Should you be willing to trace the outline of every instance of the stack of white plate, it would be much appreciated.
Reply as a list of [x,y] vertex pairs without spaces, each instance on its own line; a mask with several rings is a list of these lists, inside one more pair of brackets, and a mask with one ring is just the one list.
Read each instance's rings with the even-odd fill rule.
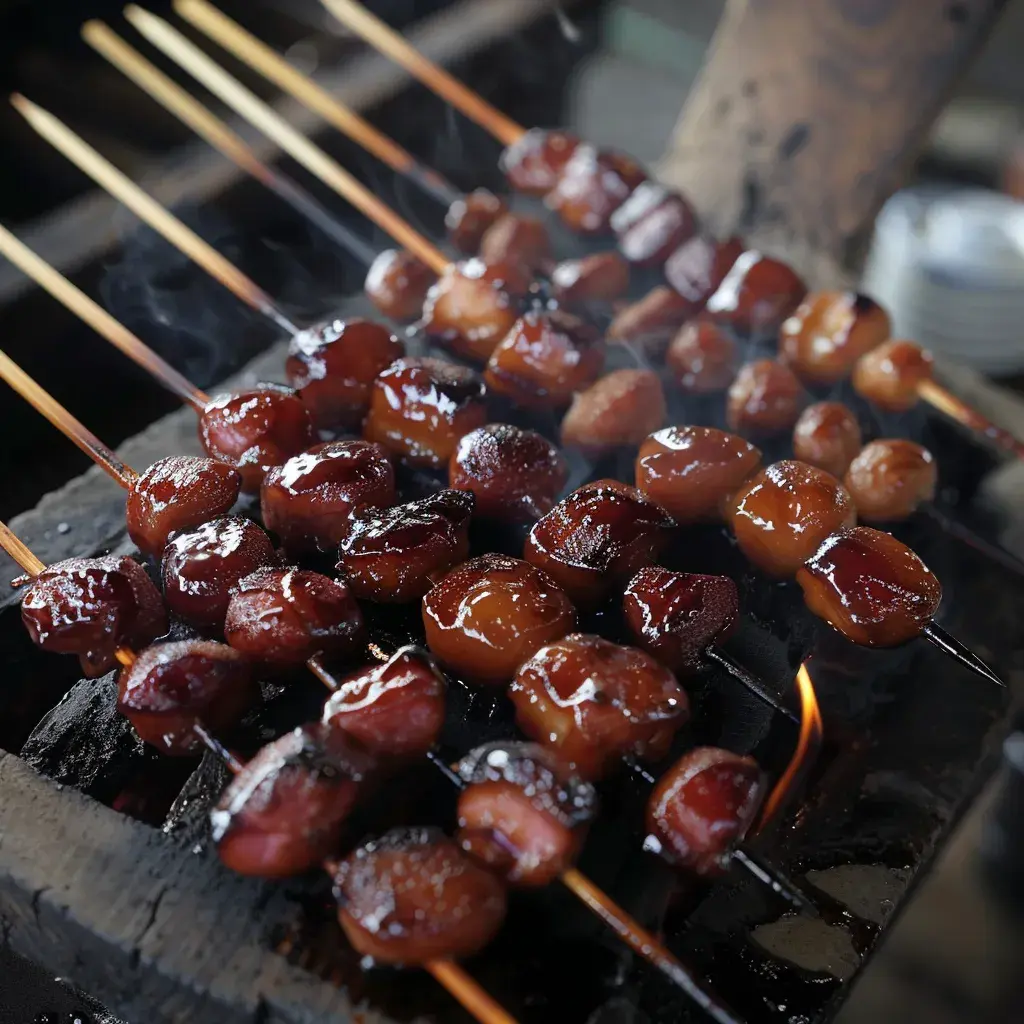
[[925,188],[900,192],[888,202],[879,217],[862,289],[887,307],[893,316],[895,336],[910,338],[938,352],[992,374],[1011,374],[1024,371],[1024,204],[999,193],[976,190],[953,191]]

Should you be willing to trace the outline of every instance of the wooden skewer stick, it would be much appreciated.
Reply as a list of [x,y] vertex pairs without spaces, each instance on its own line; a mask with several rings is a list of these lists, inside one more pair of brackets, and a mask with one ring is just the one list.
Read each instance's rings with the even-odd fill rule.
[[978,432],[999,447],[1020,458],[1024,458],[1024,443],[1008,431],[996,425],[947,389],[931,379],[924,379],[918,386],[918,393],[921,399],[970,430]]
[[26,573],[33,577],[39,575],[47,566],[16,536],[4,522],[0,521],[0,545],[20,567]]
[[2,351],[0,351],[0,377],[50,422],[60,430],[93,460],[99,462],[122,487],[129,488],[138,476],[131,468],[124,464],[114,452],[105,445],[64,407]]
[[477,124],[489,132],[505,146],[512,145],[524,135],[526,130],[501,112],[442,68],[424,56],[395,31],[354,0],[320,0],[334,17],[376,49],[383,53]]
[[81,28],[84,40],[165,108],[240,168],[271,190],[295,210],[368,267],[377,254],[370,244],[333,215],[307,191],[292,179],[261,161],[243,139],[224,122],[127,43],[103,22],[93,20]]
[[209,396],[195,386],[124,326],[5,228],[0,225],[0,253],[100,335],[113,344],[177,396],[200,412],[209,403]]
[[386,232],[397,242],[438,273],[443,273],[450,261],[435,245],[417,231],[324,151],[295,129],[271,108],[165,21],[134,5],[125,8],[125,16],[149,41],[196,78],[239,114],[270,137],[283,149]]
[[205,0],[180,0],[175,5],[176,12],[248,65],[304,104],[395,171],[409,178],[439,201],[447,206],[461,197],[460,191],[438,173],[420,162],[396,142],[380,131],[287,61],[259,39]]
[[98,184],[253,309],[270,318],[288,333],[294,335],[299,330],[262,289],[209,244],[150,196],[57,118],[19,94],[12,95],[12,104],[38,133]]

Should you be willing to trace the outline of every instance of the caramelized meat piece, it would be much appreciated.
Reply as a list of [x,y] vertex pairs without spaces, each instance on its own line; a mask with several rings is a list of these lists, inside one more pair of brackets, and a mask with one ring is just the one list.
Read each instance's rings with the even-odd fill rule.
[[337,566],[358,598],[385,603],[402,603],[417,600],[430,588],[431,580],[465,559],[469,552],[468,529],[474,506],[473,495],[461,491],[442,490],[425,498],[387,509],[368,509],[356,517],[351,531],[340,546]]
[[696,228],[696,217],[692,207],[683,196],[651,181],[645,181],[637,186],[630,196],[610,217],[611,228],[618,238],[620,251],[629,262],[644,266],[660,266],[677,249],[693,236]]
[[881,439],[870,442],[853,460],[846,474],[845,483],[856,507],[859,518],[869,522],[902,520],[908,518],[924,503],[934,499],[937,483],[937,466],[931,453],[920,445],[903,439]]
[[565,635],[575,627],[575,611],[567,595],[543,572],[526,562],[501,555],[492,554],[470,559],[444,576],[423,598],[422,613],[428,646],[441,662],[462,677],[483,685],[502,685],[512,678],[517,668],[542,645]]
[[885,343],[862,357],[855,366],[852,378],[854,390],[865,399],[888,411],[900,412],[912,408],[918,400],[920,383],[932,379],[933,359],[930,352],[909,341],[894,340]]
[[494,937],[504,920],[506,909],[505,887],[493,874],[472,862],[454,841],[436,829],[396,829],[354,851],[341,865],[334,882],[341,926],[356,952],[382,963],[415,965],[438,959],[457,959],[477,953]]
[[552,295],[556,302],[569,307],[590,302],[610,302],[624,295],[629,288],[630,278],[629,266],[617,252],[600,252],[587,256],[563,261],[556,266],[551,274]]
[[363,638],[363,616],[347,585],[318,573],[293,567],[285,569],[263,568],[242,579],[228,606],[225,624],[225,635],[229,645],[256,660],[281,666],[298,665],[321,651],[329,655],[351,655],[358,652]]
[[680,867],[703,876],[717,876],[725,871],[732,849],[742,840],[753,823],[767,791],[766,779],[755,760],[717,748],[699,747],[688,752],[658,781],[647,803],[647,826],[667,860]]
[[99,558],[74,558],[55,563],[39,573],[21,598],[22,620],[33,642],[50,652],[78,655],[84,672],[89,677],[103,675],[116,663],[115,651],[122,646],[140,649],[168,631],[168,622],[161,595],[142,567],[129,557],[109,555]]
[[706,309],[720,323],[724,323],[741,332],[758,335],[775,333],[798,306],[807,291],[805,284],[793,270],[783,262],[767,257],[755,250],[748,250],[737,258],[717,289],[707,300]]
[[645,496],[666,510],[678,524],[687,524],[721,517],[724,505],[745,481],[761,468],[761,451],[738,436],[707,427],[678,426],[665,428],[647,438],[640,447],[636,464],[636,485]]
[[[489,266],[513,266],[522,269],[532,275],[551,261],[551,244],[547,229],[543,221],[537,217],[508,213],[496,221],[485,233],[479,246],[479,257]],[[517,279],[517,294],[525,293],[527,282]]]
[[655,372],[638,369],[620,369],[601,377],[585,391],[577,393],[561,424],[561,440],[563,445],[579,449],[589,456],[598,456],[621,447],[638,445],[646,436],[665,422],[667,410],[661,383]]
[[783,433],[793,428],[799,417],[804,401],[804,390],[796,376],[785,366],[771,359],[764,359],[743,365],[727,392],[727,421],[730,429],[768,436]]
[[213,459],[189,456],[174,456],[156,461],[132,483],[126,503],[126,519],[129,536],[143,553],[157,557],[161,555],[171,532],[196,526],[209,519],[229,512],[238,498],[242,482],[242,475],[231,466]]
[[637,347],[646,352],[658,352],[693,313],[693,303],[681,297],[670,287],[659,284],[639,300],[626,306],[615,315],[606,333],[608,341]]
[[736,375],[737,353],[735,342],[711,318],[699,316],[682,326],[671,340],[666,356],[666,364],[675,383],[686,393],[701,394],[723,391],[728,388]]
[[302,726],[263,747],[228,786],[210,816],[212,833],[220,858],[227,867],[240,874],[266,878],[286,878],[313,869],[336,850],[346,820],[375,767],[373,759],[342,732],[317,724]]
[[365,668],[343,678],[325,705],[322,721],[330,729],[344,731],[371,753],[382,758],[414,758],[425,756],[435,744],[444,723],[446,682],[430,655],[420,647],[407,645],[394,653],[386,662]]
[[551,509],[568,478],[568,465],[558,449],[539,433],[508,424],[490,424],[463,436],[449,464],[449,483],[452,488],[473,493],[476,502],[475,511],[481,517],[517,523],[532,522]]
[[382,445],[411,465],[439,469],[447,464],[462,437],[487,421],[484,381],[474,371],[433,358],[408,358],[397,361],[374,381],[370,410],[363,427],[364,438]]
[[696,235],[676,249],[666,260],[664,270],[666,281],[679,296],[688,302],[691,313],[699,311],[720,286],[745,248],[741,239],[734,237],[719,242],[706,236]]
[[735,583],[727,577],[712,575],[673,572],[660,567],[643,568],[630,582],[623,597],[623,608],[627,624],[639,644],[675,673],[695,673],[701,668],[708,648],[727,639],[734,632],[739,616],[739,599]]
[[254,681],[248,661],[242,654],[223,644],[201,639],[153,645],[143,650],[133,662],[121,670],[118,681],[118,709],[132,724],[141,739],[163,753],[176,756],[188,756],[198,753],[204,745],[193,729],[197,723],[214,732],[234,725],[259,697],[259,690]]
[[311,414],[297,394],[290,389],[279,385],[263,385],[257,388],[216,397],[208,403],[199,418],[199,436],[206,454],[241,471],[243,490],[257,492],[266,472],[307,448],[318,440]]
[[277,534],[286,548],[293,551],[328,550],[336,546],[350,531],[354,514],[364,507],[389,505],[397,499],[394,472],[384,446],[364,441],[337,441],[317,445],[268,473],[261,489],[261,509],[266,527]]
[[525,544],[524,558],[548,573],[580,608],[596,608],[644,566],[655,561],[668,540],[672,521],[664,510],[634,488],[614,480],[602,480],[585,485],[568,495],[534,525]]
[[177,534],[166,547],[161,565],[166,604],[171,611],[200,628],[219,628],[223,625],[229,603],[241,580],[258,569],[276,564],[277,556],[269,537],[255,522],[238,516],[223,516],[214,519],[193,530]]
[[421,314],[428,292],[437,280],[435,272],[409,251],[389,249],[381,252],[372,263],[366,277],[364,287],[367,296],[379,312],[388,318],[401,322],[417,320]]
[[598,801],[595,787],[572,774],[552,753],[538,744],[503,741],[479,746],[460,761],[457,770],[467,786],[458,799],[458,839],[464,851],[512,884],[534,887],[550,884],[573,863],[584,838],[587,826],[597,813]]
[[807,607],[852,642],[867,646],[892,647],[917,637],[937,611],[943,593],[939,581],[913,551],[890,535],[867,527],[857,527],[829,536],[796,574]]
[[575,392],[584,388],[598,376],[604,364],[604,347],[599,331],[584,320],[562,311],[547,312],[534,310],[519,319],[491,355],[485,374],[488,387],[522,405],[537,407],[559,407],[568,404]]
[[486,189],[480,188],[455,200],[448,209],[445,220],[448,236],[455,248],[467,255],[475,254],[486,231],[507,212],[507,206],[505,202]]
[[515,296],[524,294],[529,285],[529,279],[524,270],[511,263],[489,264],[480,259],[470,259],[450,266],[428,293],[420,325],[425,333],[454,354],[471,360],[485,362],[496,346],[512,327],[519,314]]
[[372,384],[377,375],[405,354],[405,345],[383,325],[357,317],[351,320],[332,320],[298,334],[291,339],[285,367],[289,381],[309,409],[318,427],[327,430],[342,430],[356,428],[360,425],[369,407]]
[[855,522],[856,510],[852,499],[840,482],[828,473],[798,461],[786,460],[768,466],[749,481],[737,494],[731,524],[740,548],[752,563],[765,572],[778,577],[791,577],[829,535]]
[[558,214],[567,227],[576,232],[589,235],[604,233],[609,230],[611,217],[640,183],[646,180],[646,173],[631,157],[617,151],[599,150],[590,144],[578,144],[554,186],[545,198],[546,205]]
[[530,195],[541,197],[548,193],[555,185],[580,141],[577,137],[565,131],[537,128],[532,128],[505,150],[500,158],[499,165],[514,190]]
[[888,339],[891,331],[890,318],[883,308],[867,296],[853,292],[825,291],[810,294],[781,326],[779,345],[780,359],[792,368],[803,381],[822,385],[836,383],[850,374],[857,360]]
[[861,447],[862,440],[860,427],[856,416],[847,406],[837,402],[820,402],[807,407],[801,415],[794,429],[793,450],[797,459],[823,470],[841,479]]
[[582,777],[592,779],[604,776],[622,756],[632,755],[655,761],[665,756],[676,732],[689,715],[689,700],[671,672],[642,650],[615,644],[593,635],[574,634],[540,649],[516,674],[509,693],[516,710],[516,723],[528,736],[552,750],[563,761],[572,765]]

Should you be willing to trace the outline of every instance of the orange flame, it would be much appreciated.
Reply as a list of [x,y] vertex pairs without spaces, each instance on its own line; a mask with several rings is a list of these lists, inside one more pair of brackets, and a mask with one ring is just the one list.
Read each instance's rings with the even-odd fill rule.
[[801,773],[805,764],[818,749],[823,731],[823,724],[812,681],[805,663],[801,664],[796,677],[796,681],[801,701],[801,727],[796,749],[785,771],[773,789],[766,801],[759,828],[763,828],[776,814]]

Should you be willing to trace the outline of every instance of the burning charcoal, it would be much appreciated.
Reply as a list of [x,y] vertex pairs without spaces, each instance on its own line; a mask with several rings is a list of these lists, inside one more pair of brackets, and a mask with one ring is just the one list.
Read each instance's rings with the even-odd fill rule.
[[923,447],[910,441],[899,439],[880,439],[867,444],[849,466],[845,479],[846,486],[855,504],[859,518],[867,522],[896,521],[908,518],[923,504],[934,499],[937,483],[937,466],[931,453]]
[[229,465],[213,459],[188,456],[174,456],[156,461],[132,483],[126,503],[126,519],[129,536],[143,553],[157,557],[161,555],[172,532],[197,526],[211,518],[229,512],[238,498],[242,482],[241,474]]
[[556,266],[551,274],[552,295],[556,302],[563,306],[570,307],[591,302],[610,302],[623,296],[629,288],[630,278],[629,264],[617,253],[611,251],[597,253],[580,258],[564,260]]
[[649,353],[657,353],[693,313],[693,303],[681,297],[670,287],[661,285],[654,288],[643,297],[619,311],[609,325],[606,335],[609,342],[633,346]]
[[108,555],[100,558],[75,558],[62,561],[43,569],[24,593],[21,604],[22,620],[33,642],[49,652],[78,655],[85,674],[90,677],[101,676],[116,664],[115,652],[121,645],[140,649],[168,631],[168,622],[160,592],[139,564],[127,556]]
[[670,255],[693,236],[696,228],[696,217],[692,207],[681,194],[669,190],[655,182],[647,181],[637,186],[630,196],[612,215],[610,221],[611,227],[618,238],[620,251],[629,262],[648,267],[661,266]]
[[640,649],[615,644],[593,635],[573,634],[539,649],[516,673],[509,694],[516,709],[516,721],[525,734],[548,748],[586,779],[602,778],[623,756],[632,755],[655,761],[666,755],[674,735],[690,715],[688,698],[670,671]]
[[315,572],[292,567],[287,569],[263,568],[242,579],[228,606],[225,624],[225,637],[232,647],[255,660],[281,666],[298,665],[319,652],[336,656],[357,654],[363,639],[363,619],[359,607],[346,584]]
[[912,408],[918,400],[920,383],[932,379],[933,359],[928,351],[909,341],[894,340],[885,343],[862,357],[855,366],[852,378],[854,390],[864,398],[885,410],[899,412]]
[[727,399],[727,422],[731,430],[767,436],[785,433],[793,428],[799,417],[805,398],[803,387],[791,370],[774,360],[763,359],[743,365],[728,390]]
[[682,426],[665,428],[649,436],[640,447],[636,464],[636,485],[645,496],[666,510],[679,525],[722,518],[725,504],[747,479],[759,470],[761,465],[761,451],[738,436],[707,427]]
[[810,611],[830,624],[849,640],[860,645],[886,647],[897,646],[918,636],[937,611],[943,593],[939,581],[913,551],[890,535],[867,527],[856,527],[830,535],[797,572],[797,581],[803,590],[805,602]]
[[215,732],[235,724],[260,696],[248,661],[241,653],[223,644],[200,639],[152,645],[144,649],[131,664],[122,669],[118,681],[118,708],[130,721],[141,739],[167,755],[192,756],[202,749],[202,743],[193,728],[198,723]]
[[353,517],[359,510],[371,506],[388,506],[397,499],[394,472],[386,451],[382,445],[363,441],[336,441],[317,445],[268,473],[261,489],[261,510],[266,527],[278,535],[286,548],[291,551],[328,550],[335,547],[351,531]]
[[742,239],[734,237],[719,242],[706,236],[697,235],[681,245],[667,258],[664,269],[666,281],[677,294],[689,304],[690,313],[695,313],[703,308],[708,299],[714,294],[745,249]]
[[658,567],[643,568],[630,582],[623,597],[623,608],[627,624],[639,644],[675,673],[695,673],[702,667],[708,648],[725,641],[735,630],[739,617],[739,598],[735,583],[729,577],[675,572]]
[[333,320],[299,334],[291,339],[285,366],[289,381],[309,409],[318,427],[325,430],[357,429],[368,411],[372,384],[377,375],[405,354],[405,345],[383,325],[357,317],[351,320]]
[[583,486],[566,497],[534,525],[525,544],[524,558],[548,573],[579,607],[590,609],[598,606],[643,567],[655,561],[669,538],[672,521],[664,510],[634,488],[614,480],[600,480]]
[[511,679],[517,668],[543,644],[565,635],[575,627],[575,611],[570,600],[550,577],[525,561],[491,553],[467,561],[444,576],[423,598],[422,613],[428,646],[439,660],[457,674],[482,685],[502,685]]
[[473,493],[476,502],[475,511],[478,516],[513,523],[532,522],[552,508],[568,477],[568,466],[558,449],[539,433],[508,424],[489,424],[463,436],[449,464],[449,482],[452,488]]
[[575,392],[586,387],[599,375],[604,364],[604,346],[599,332],[588,322],[562,311],[531,311],[517,321],[490,357],[485,374],[489,388],[524,406],[556,408],[569,404]]
[[793,270],[783,262],[767,257],[755,250],[748,250],[738,257],[713,295],[707,299],[706,308],[717,322],[726,324],[743,333],[771,334],[777,331],[783,323],[797,308],[807,291],[805,284]]
[[539,197],[548,193],[555,185],[580,142],[574,135],[563,131],[535,128],[526,132],[523,136],[504,151],[500,159],[500,167],[514,190]]
[[664,423],[668,412],[660,380],[654,372],[637,369],[620,369],[601,377],[585,391],[577,393],[561,424],[561,440],[563,445],[579,449],[586,455],[594,457],[613,451],[617,448],[638,445],[646,436]]
[[387,509],[368,509],[356,516],[352,530],[340,546],[337,566],[357,598],[386,603],[402,603],[417,600],[430,588],[432,580],[464,560],[469,554],[469,525],[474,505],[473,495],[461,491],[443,490],[425,498]]
[[435,828],[397,829],[356,849],[340,866],[334,884],[340,924],[356,952],[382,963],[416,965],[439,959],[457,959],[473,955],[489,943],[504,922],[507,895],[501,881],[463,854],[455,842]]
[[618,151],[600,150],[589,144],[578,144],[555,184],[545,198],[546,205],[557,213],[564,223],[575,232],[588,235],[604,233],[609,230],[611,216],[646,178],[646,173],[632,158]]
[[741,841],[753,823],[767,791],[764,774],[754,759],[711,747],[700,747],[690,751],[659,779],[647,803],[647,826],[666,858],[677,866],[704,876],[721,875],[727,867],[732,848]]
[[[546,226],[541,219],[520,214],[507,213],[499,219],[485,232],[479,247],[479,257],[489,266],[513,266],[524,270],[531,276],[551,261],[551,244]],[[515,294],[522,294],[526,289],[524,281],[517,281]]]
[[849,375],[858,359],[888,339],[891,331],[890,319],[884,309],[867,296],[853,292],[826,291],[810,294],[783,324],[780,331],[779,350],[781,360],[791,367],[800,378],[808,383],[824,385],[836,383]]
[[487,419],[484,382],[475,371],[431,358],[408,358],[397,361],[374,381],[370,410],[363,429],[365,439],[377,442],[412,465],[438,469],[447,464],[461,437],[485,423]]
[[423,756],[435,745],[444,722],[446,681],[428,653],[421,648],[410,645],[398,650],[384,663],[364,668],[343,678],[324,707],[322,723],[330,729],[343,731],[374,755],[382,758],[411,759]]
[[529,286],[529,276],[523,268],[509,262],[489,264],[474,258],[450,266],[427,294],[420,325],[426,334],[457,356],[484,363],[516,321],[519,314],[515,297],[525,294]]
[[367,296],[382,315],[399,322],[413,321],[419,318],[429,290],[437,280],[435,272],[409,251],[389,249],[381,252],[372,263],[367,274],[364,287]]
[[168,544],[163,557],[162,572],[166,604],[171,611],[198,627],[218,629],[223,625],[229,603],[241,580],[259,568],[276,565],[277,557],[269,537],[256,523],[238,516],[221,516],[193,530],[177,534]]
[[295,392],[280,385],[263,385],[257,388],[216,397],[209,402],[200,416],[199,436],[204,449],[210,457],[234,467],[242,474],[242,488],[249,492],[257,491],[267,471],[309,447],[318,440],[310,412]]
[[223,864],[240,874],[268,878],[282,878],[300,874],[316,866],[336,850],[342,828],[376,763],[342,732],[315,723],[298,728],[263,747],[230,783],[210,817],[213,837]]
[[837,402],[818,402],[805,409],[794,428],[793,451],[797,459],[823,470],[841,479],[861,447],[862,442],[860,426],[855,415],[847,406]]
[[751,562],[765,572],[778,577],[791,577],[829,535],[855,522],[856,508],[849,494],[838,480],[827,473],[801,462],[787,460],[772,464],[753,477],[737,494],[731,518],[731,525],[740,548]]
[[735,343],[716,323],[704,316],[698,316],[681,327],[671,340],[666,355],[666,364],[673,380],[682,391],[692,394],[707,394],[726,390],[736,376],[737,350]]
[[507,212],[507,206],[505,202],[486,189],[480,188],[455,200],[448,209],[445,220],[448,236],[455,248],[467,255],[476,254],[486,230]]
[[458,798],[458,840],[464,851],[512,884],[534,887],[548,885],[573,864],[584,838],[587,826],[597,814],[598,800],[594,787],[572,774],[550,751],[537,744],[508,741],[487,744],[468,753],[456,768],[467,787]]

